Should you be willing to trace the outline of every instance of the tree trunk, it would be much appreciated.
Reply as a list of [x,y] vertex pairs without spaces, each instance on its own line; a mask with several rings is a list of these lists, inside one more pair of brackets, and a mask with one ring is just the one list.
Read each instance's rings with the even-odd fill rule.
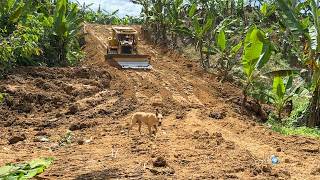
[[60,47],[60,51],[59,54],[60,52],[59,58],[60,56],[58,64],[61,66],[67,66],[68,64],[67,59],[66,44],[64,40],[62,38],[60,41],[60,45],[59,49]]
[[202,68],[205,68],[204,63],[204,59],[202,50],[203,48],[203,43],[201,42],[200,41],[199,45],[200,59]]
[[242,92],[243,94],[243,101],[242,105],[244,108],[247,102],[247,98],[248,96],[247,95],[248,89],[250,85],[250,83],[248,83],[245,88],[244,88]]
[[310,114],[306,124],[308,127],[313,128],[317,126],[320,126],[320,86],[317,86],[315,90],[313,94],[313,95],[309,109],[309,114]]
[[160,26],[159,25],[155,25],[154,32],[156,32],[156,35],[154,43],[157,44],[158,44],[159,40],[160,40],[161,34]]
[[280,108],[278,111],[278,121],[281,122],[282,118],[281,113],[282,115],[282,110]]
[[162,39],[165,43],[167,40],[167,35],[166,26],[163,22],[162,25]]

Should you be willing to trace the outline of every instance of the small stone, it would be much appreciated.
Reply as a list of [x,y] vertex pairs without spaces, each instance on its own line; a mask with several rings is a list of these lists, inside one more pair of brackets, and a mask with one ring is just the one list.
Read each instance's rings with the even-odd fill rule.
[[58,118],[62,117],[64,115],[62,114],[60,112],[56,114],[55,117]]
[[9,145],[19,143],[17,142],[24,141],[26,138],[25,134],[22,134],[18,136],[15,136],[9,139],[8,142],[9,140]]
[[262,171],[266,173],[270,173],[272,169],[271,168],[270,166],[263,166],[262,169]]
[[224,112],[211,112],[209,115],[209,117],[215,119],[220,120],[225,118],[226,117],[226,113]]
[[79,110],[79,106],[75,104],[69,107],[69,109],[68,114],[76,114]]
[[184,118],[184,114],[176,114],[176,119],[183,119]]
[[47,132],[41,131],[38,132],[34,135],[37,136],[46,136],[47,134]]
[[77,141],[78,145],[82,145],[86,142],[85,141],[81,139],[82,140],[79,140]]
[[156,167],[163,167],[167,166],[167,164],[166,160],[162,157],[159,157],[153,162],[153,166]]
[[320,175],[320,167],[316,167],[318,168],[314,168],[311,173],[311,175]]
[[282,150],[279,146],[276,150],[277,152],[281,152]]
[[36,137],[34,140],[34,142],[49,142],[49,139],[45,136],[38,136],[40,137]]

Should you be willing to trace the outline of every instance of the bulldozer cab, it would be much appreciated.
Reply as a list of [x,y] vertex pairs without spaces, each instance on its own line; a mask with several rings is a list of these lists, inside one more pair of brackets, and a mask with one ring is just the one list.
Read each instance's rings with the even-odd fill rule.
[[134,29],[130,27],[112,27],[112,37],[109,37],[107,57],[112,64],[118,67],[120,67],[124,69],[151,69],[151,65],[149,64],[150,56],[144,55],[139,55],[137,51],[138,36],[138,32]]
[[120,34],[119,36],[118,34],[119,43],[120,43],[119,47],[120,45],[119,51],[120,49],[120,54],[134,54],[135,52],[135,48],[134,50],[135,44],[135,39],[134,35],[130,35]]

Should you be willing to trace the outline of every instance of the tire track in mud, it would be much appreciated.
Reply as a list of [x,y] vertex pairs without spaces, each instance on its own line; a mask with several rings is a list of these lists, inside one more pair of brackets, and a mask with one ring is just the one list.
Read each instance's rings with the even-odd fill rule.
[[[180,104],[185,107],[191,106],[203,106],[203,104],[193,93],[186,89],[180,87],[186,87],[185,83],[182,77],[178,74],[172,74],[172,72],[165,71],[154,67],[150,72],[138,72],[127,71],[129,72],[122,71],[123,75],[124,73],[129,81],[130,78],[134,83],[136,85],[134,86],[137,98],[140,103],[147,102],[151,98],[147,95],[142,93],[142,92],[146,91],[140,88],[139,91],[137,88],[142,86],[142,84],[150,84],[158,90],[162,91],[164,90],[170,93],[170,95],[170,97],[162,97],[169,95],[168,93],[163,93],[161,99],[168,98],[173,99],[176,103]],[[94,34],[100,42],[100,43],[105,44],[106,48],[106,42],[101,42],[102,40],[106,38],[108,33],[102,34],[95,31]],[[147,53],[143,47],[141,50],[142,53]],[[156,55],[156,61],[159,58],[157,53],[152,53]],[[157,94],[154,96],[158,97]],[[178,68],[177,66],[174,67]],[[147,79],[148,83],[146,81]]]

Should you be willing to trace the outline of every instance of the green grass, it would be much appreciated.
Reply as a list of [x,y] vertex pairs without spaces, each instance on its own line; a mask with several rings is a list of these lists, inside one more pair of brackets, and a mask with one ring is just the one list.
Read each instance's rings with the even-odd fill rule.
[[4,98],[4,94],[0,93],[0,104],[3,102]]
[[303,136],[307,137],[320,138],[320,129],[315,128],[301,127],[295,127],[294,125],[299,117],[303,114],[304,110],[308,107],[309,100],[308,93],[304,92],[306,93],[302,93],[299,95],[294,96],[292,100],[293,100],[294,109],[291,113],[290,117],[288,117],[281,123],[276,120],[276,115],[272,114],[269,117],[267,124],[273,128],[270,128],[274,131],[278,132],[285,135],[296,135]]
[[[314,128],[309,128],[304,126],[300,127],[297,127],[293,126],[291,121],[286,121],[286,123],[281,123],[275,120],[277,119],[273,118],[277,116],[273,115],[270,115],[269,118],[268,122],[266,124],[271,127],[272,130],[280,133],[284,135],[296,135],[303,136],[307,137],[320,138],[320,129]],[[289,118],[287,119],[291,120],[293,119]]]
[[290,127],[281,127],[281,125],[277,124],[273,124],[271,129],[282,134],[287,135],[299,135],[303,136],[316,138],[320,138],[320,129],[316,129],[305,127],[296,127],[298,128]]

